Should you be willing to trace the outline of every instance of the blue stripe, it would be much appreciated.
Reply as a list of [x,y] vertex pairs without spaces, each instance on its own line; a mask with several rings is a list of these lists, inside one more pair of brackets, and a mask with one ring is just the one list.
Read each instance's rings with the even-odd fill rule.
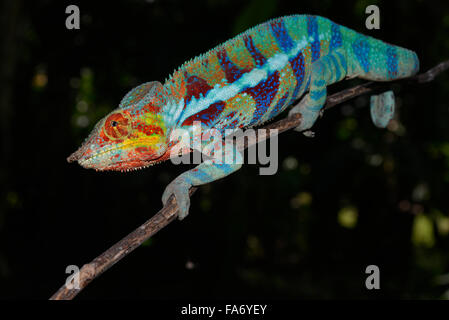
[[313,41],[311,45],[312,53],[312,62],[316,61],[320,56],[320,44],[318,31],[318,27],[317,18],[314,16],[307,16],[307,25],[308,35],[312,37]]
[[267,78],[267,79],[260,82],[255,86],[242,91],[251,95],[255,102],[255,109],[253,114],[252,119],[249,125],[252,125],[258,122],[265,114],[269,108],[276,95],[279,88],[279,80],[280,76],[278,71],[276,71]]
[[228,164],[222,163],[224,164],[217,165],[217,168],[221,170],[222,172],[227,173],[234,171],[232,165],[238,160],[238,156],[236,156],[236,152],[237,151],[233,150],[233,160],[232,158],[233,164]]
[[294,43],[289,34],[283,20],[279,20],[271,23],[270,26],[273,34],[276,39],[277,43],[285,53],[288,53],[294,47]]
[[332,22],[331,25],[331,36],[330,49],[331,51],[342,46],[342,37],[340,29],[340,26]]
[[289,61],[295,76],[297,83],[295,88],[293,92],[292,98],[293,100],[297,98],[301,87],[302,86],[305,74],[305,60],[303,55],[301,51],[300,51],[296,57],[290,59]]
[[316,101],[322,98],[326,95],[326,88],[323,89],[318,91],[311,91],[310,93],[310,97],[314,100]]
[[192,172],[192,176],[191,178],[192,180],[196,180],[202,182],[207,182],[213,180],[212,176],[207,173],[203,170],[199,169],[198,171],[194,172]]
[[254,44],[253,38],[250,36],[246,36],[248,37],[244,37],[245,45],[251,55],[256,63],[256,66],[259,67],[263,66],[267,61],[268,60],[264,56]]
[[313,111],[319,111],[323,108],[323,104],[317,104],[319,105],[309,106],[307,108],[308,110]]
[[387,46],[386,52],[387,58],[387,63],[388,77],[391,79],[396,77],[398,73],[398,64],[397,51],[395,47],[388,45]]
[[230,59],[227,53],[225,48],[224,48],[217,52],[217,56],[219,61],[219,63],[225,73],[226,79],[231,83],[232,83],[238,80],[244,74],[243,70],[242,70],[235,65]]
[[413,73],[416,73],[419,69],[419,61],[417,56],[413,51],[412,55],[413,53],[413,58],[414,64],[413,69]]
[[365,37],[365,36],[360,35],[354,42],[352,46],[353,48],[354,53],[356,56],[361,66],[366,73],[368,73],[370,68],[369,55],[370,47],[368,42]]

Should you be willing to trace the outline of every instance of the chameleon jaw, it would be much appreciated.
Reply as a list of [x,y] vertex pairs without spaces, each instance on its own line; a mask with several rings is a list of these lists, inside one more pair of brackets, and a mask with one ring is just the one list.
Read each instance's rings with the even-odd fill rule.
[[[96,152],[87,156],[85,154],[86,149],[82,147],[67,158],[68,163],[76,162],[83,167],[89,169],[94,169],[97,171],[120,171],[125,172],[143,169],[152,166],[168,159],[166,152],[159,156],[156,155],[155,159],[145,160],[131,157],[130,159],[120,160],[112,160],[112,159],[121,157],[119,153],[113,153],[124,149],[123,148],[115,147],[102,150]],[[131,150],[135,149],[129,148]]]

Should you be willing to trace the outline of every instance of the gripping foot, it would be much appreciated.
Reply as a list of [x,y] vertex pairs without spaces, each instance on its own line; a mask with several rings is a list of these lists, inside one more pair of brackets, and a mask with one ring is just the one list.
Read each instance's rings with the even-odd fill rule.
[[163,194],[162,199],[164,207],[172,194],[175,198],[179,209],[178,217],[180,221],[188,215],[189,211],[190,203],[189,190],[192,185],[181,175],[171,182],[166,188]]

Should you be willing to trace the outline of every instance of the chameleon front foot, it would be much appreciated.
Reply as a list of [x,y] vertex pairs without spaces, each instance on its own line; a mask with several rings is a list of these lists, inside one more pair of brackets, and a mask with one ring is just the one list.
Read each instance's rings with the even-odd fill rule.
[[171,195],[174,195],[179,209],[178,216],[179,220],[183,220],[187,216],[189,212],[190,203],[189,190],[192,185],[186,181],[183,177],[178,177],[170,183],[166,188],[162,196],[162,201],[165,206]]

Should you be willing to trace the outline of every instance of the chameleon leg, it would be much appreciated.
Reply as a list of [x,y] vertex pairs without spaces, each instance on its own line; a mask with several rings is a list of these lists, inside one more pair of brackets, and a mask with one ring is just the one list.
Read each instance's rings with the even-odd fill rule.
[[[218,161],[214,158],[211,158],[203,162],[193,169],[183,173],[173,180],[166,188],[163,194],[162,199],[164,206],[172,194],[175,196],[179,209],[178,217],[181,221],[188,215],[190,203],[189,192],[190,187],[195,186],[203,185],[222,178],[238,170],[242,165],[242,161],[243,157],[239,151],[238,152],[234,146],[228,152],[224,152],[225,156],[231,155],[230,161]],[[235,159],[231,156],[235,154]]]
[[323,107],[325,103],[327,95],[327,91],[326,86],[341,80],[345,78],[347,74],[347,63],[344,51],[339,49],[329,53],[328,55],[322,57],[313,63],[312,67],[310,83],[310,91],[305,95],[301,101],[290,110],[289,115],[300,113],[302,116],[302,123],[294,130],[299,131],[310,129],[320,114],[320,111]]
[[372,95],[370,101],[370,112],[372,120],[375,125],[380,128],[385,128],[393,117],[394,116],[395,104],[394,94],[393,91],[388,91],[378,95]]

